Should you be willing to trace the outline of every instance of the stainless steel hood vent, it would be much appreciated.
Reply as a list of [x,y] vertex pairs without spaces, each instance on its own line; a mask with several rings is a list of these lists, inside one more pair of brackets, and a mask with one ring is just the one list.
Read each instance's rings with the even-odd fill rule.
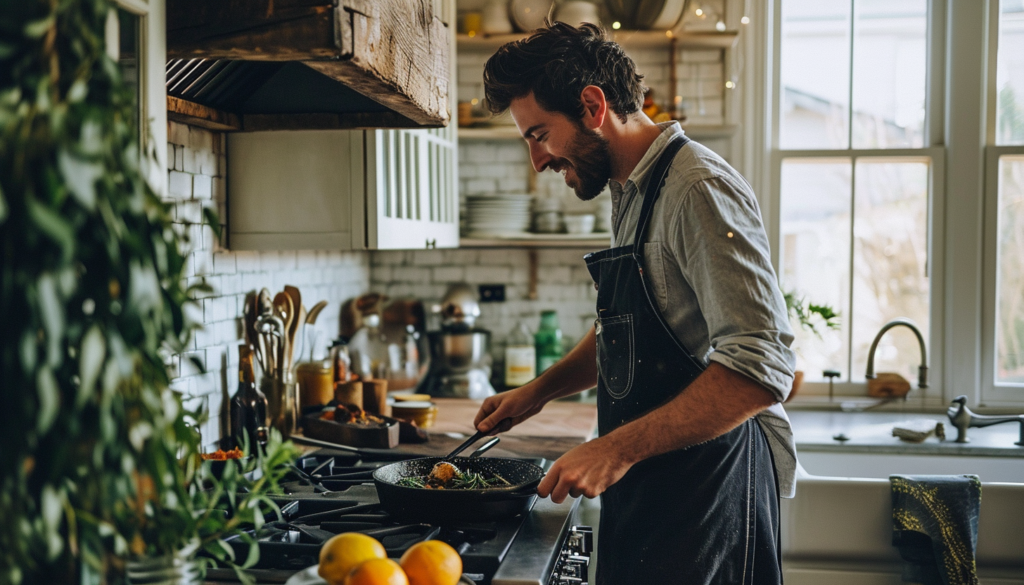
[[223,130],[245,131],[290,129],[439,127],[450,121],[448,97],[453,37],[447,24],[434,11],[434,3],[417,0],[168,0],[167,83],[169,118]]

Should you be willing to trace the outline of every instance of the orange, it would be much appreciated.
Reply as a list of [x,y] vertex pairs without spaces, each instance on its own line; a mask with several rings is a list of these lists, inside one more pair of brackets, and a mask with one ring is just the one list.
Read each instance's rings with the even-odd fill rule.
[[356,567],[344,580],[344,585],[410,585],[407,577],[398,563],[386,558],[378,558],[365,561]]
[[325,542],[320,551],[318,574],[332,585],[342,585],[347,575],[360,564],[371,559],[386,559],[386,552],[382,544],[370,536],[359,533],[343,533],[335,536]]
[[400,562],[409,579],[410,585],[455,585],[461,577],[463,565],[460,557],[456,550],[446,543],[436,540],[431,540],[418,543],[407,549],[401,558]]

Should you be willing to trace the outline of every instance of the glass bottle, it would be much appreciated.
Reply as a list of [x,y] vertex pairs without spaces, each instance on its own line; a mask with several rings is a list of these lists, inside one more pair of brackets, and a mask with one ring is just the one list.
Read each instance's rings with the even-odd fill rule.
[[535,374],[539,375],[559,360],[563,355],[562,340],[562,333],[559,327],[557,312],[553,310],[546,310],[541,313],[540,327],[534,337],[535,341],[537,370]]
[[519,320],[509,336],[504,353],[505,374],[504,379],[505,386],[510,389],[524,385],[536,377],[536,353],[533,337],[524,321]]
[[248,438],[249,449],[255,451],[255,445],[265,445],[267,440],[267,397],[257,388],[253,366],[253,351],[249,345],[240,345],[239,350],[239,382],[238,389],[231,401],[230,412],[232,434],[239,446],[243,445],[244,437]]

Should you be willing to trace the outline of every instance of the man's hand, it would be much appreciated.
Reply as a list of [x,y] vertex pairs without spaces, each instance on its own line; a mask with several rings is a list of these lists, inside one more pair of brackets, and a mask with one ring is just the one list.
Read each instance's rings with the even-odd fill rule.
[[[480,431],[495,434],[506,431],[540,412],[546,401],[538,398],[537,393],[533,391],[533,385],[529,384],[514,390],[492,396],[486,399],[475,417],[474,426]],[[511,419],[511,425],[506,424],[498,427],[499,423],[506,419]]]
[[625,457],[604,438],[599,438],[573,448],[556,461],[538,486],[537,491],[541,497],[551,497],[552,502],[561,503],[568,496],[593,498],[598,496],[622,478],[632,466],[633,462]]

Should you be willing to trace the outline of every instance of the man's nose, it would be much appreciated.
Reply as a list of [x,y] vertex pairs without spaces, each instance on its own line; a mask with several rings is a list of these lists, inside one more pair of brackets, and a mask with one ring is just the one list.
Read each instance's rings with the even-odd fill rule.
[[529,146],[531,161],[536,172],[540,173],[548,167],[553,158],[547,150],[535,142],[531,142]]

